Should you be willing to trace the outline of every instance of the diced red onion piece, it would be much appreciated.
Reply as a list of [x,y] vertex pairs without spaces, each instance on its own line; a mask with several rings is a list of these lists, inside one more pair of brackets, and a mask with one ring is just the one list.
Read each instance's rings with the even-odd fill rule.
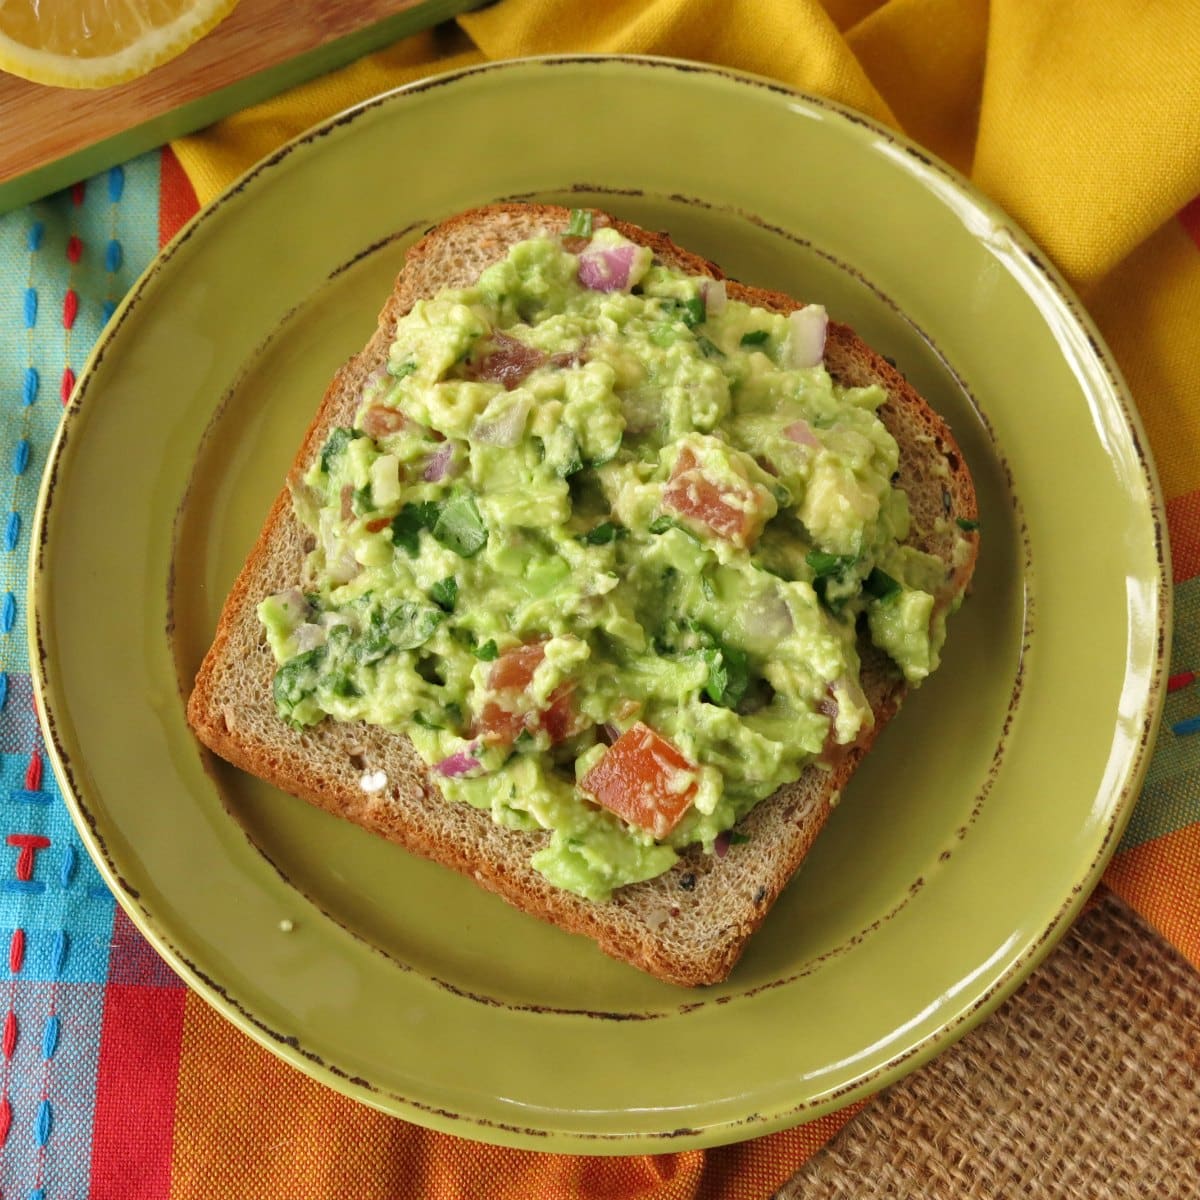
[[388,435],[402,431],[414,423],[400,410],[386,405],[376,404],[367,408],[360,421],[360,426],[367,435],[375,439],[380,439]]
[[728,300],[726,283],[722,280],[707,280],[701,290],[705,304],[706,312],[711,315],[718,314],[726,305]]
[[350,547],[339,543],[334,530],[326,529],[323,534],[323,547],[326,557],[326,572],[333,583],[346,583],[356,577],[361,568]]
[[818,366],[823,360],[828,320],[826,311],[821,305],[811,304],[789,314],[789,352],[790,364],[797,369]]
[[364,381],[359,396],[360,400],[366,397],[369,392],[378,385],[386,378],[387,374],[386,368],[380,367],[370,372]]
[[794,625],[791,613],[782,597],[775,593],[761,596],[746,605],[744,620],[747,633],[756,638],[774,640],[779,640],[792,632]]
[[302,653],[312,650],[325,643],[327,639],[327,628],[323,625],[311,623],[305,623],[298,626],[294,632],[294,636],[297,653]]
[[806,420],[800,419],[790,424],[782,430],[784,436],[799,444],[819,449],[821,443]]
[[630,277],[637,250],[636,246],[630,243],[587,250],[580,255],[577,275],[580,283],[586,288],[601,292],[624,291],[630,287]]
[[354,579],[361,572],[361,565],[354,556],[352,551],[346,549],[336,560],[328,562],[327,571],[332,582],[339,583],[346,583]]
[[520,386],[529,375],[547,361],[547,355],[542,351],[500,330],[494,330],[490,339],[492,347],[483,357],[467,365],[466,378],[499,383],[509,392]]
[[442,445],[426,462],[422,477],[427,482],[439,482],[446,478],[453,458],[453,446],[448,442]]
[[272,598],[286,610],[289,615],[302,616],[307,612],[308,603],[302,591],[298,588],[292,587],[275,594]]
[[843,675],[835,682],[834,687],[842,691],[856,708],[863,709],[868,707],[868,702],[859,680],[851,675]]
[[726,830],[718,833],[714,841],[714,853],[717,857],[721,858],[725,857],[731,843],[731,836],[730,831]]
[[[473,770],[479,769],[481,765],[477,759],[468,751],[460,750],[437,763],[435,768],[442,777],[453,778],[466,774]],[[474,750],[475,746],[469,749]]]
[[471,432],[471,439],[477,442],[504,447],[514,446],[521,440],[532,404],[532,398],[528,396],[511,405],[499,416],[493,419],[477,421]]

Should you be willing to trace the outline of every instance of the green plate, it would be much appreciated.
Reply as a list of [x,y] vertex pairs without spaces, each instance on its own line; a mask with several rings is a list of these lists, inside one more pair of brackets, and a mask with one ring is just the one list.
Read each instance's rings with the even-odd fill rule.
[[[566,58],[507,63],[432,80],[371,101],[311,132],[250,172],[181,233],[131,292],[88,364],[50,460],[34,537],[32,659],[55,768],[85,842],[131,917],[186,980],[252,1036],[317,1079],[393,1114],[469,1137],[555,1151],[629,1153],[701,1146],[756,1136],[821,1114],[893,1081],[949,1044],[1011,992],[1060,935],[1097,881],[1129,815],[1156,727],[1169,629],[1169,576],[1162,509],[1141,428],[1107,350],[1056,274],[1005,216],[927,155],[860,116],[760,80],[662,60]],[[366,341],[407,246],[424,227],[469,206],[513,195],[592,203],[673,235],[745,280],[821,301],[897,362],[953,427],[979,486],[984,546],[972,596],[954,622],[943,667],[886,731],[803,868],[726,984],[692,994],[605,959],[591,944],[523,916],[464,880],[210,760],[186,729],[183,696],[215,626],[219,608],[335,366]]]

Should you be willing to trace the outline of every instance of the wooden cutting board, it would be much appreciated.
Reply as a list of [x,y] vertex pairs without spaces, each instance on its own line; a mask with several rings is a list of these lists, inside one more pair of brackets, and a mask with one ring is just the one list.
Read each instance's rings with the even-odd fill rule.
[[92,91],[45,87],[0,72],[0,212],[24,204],[345,63],[366,53],[481,4],[485,0],[241,0],[231,15],[209,34],[172,61],[128,84]]

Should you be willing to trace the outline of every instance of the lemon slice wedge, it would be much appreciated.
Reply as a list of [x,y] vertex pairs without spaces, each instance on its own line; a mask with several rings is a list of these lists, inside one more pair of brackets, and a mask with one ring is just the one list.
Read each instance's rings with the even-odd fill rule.
[[0,69],[41,84],[75,88],[98,88],[129,81],[176,56],[215,26],[234,8],[238,0],[0,0]]

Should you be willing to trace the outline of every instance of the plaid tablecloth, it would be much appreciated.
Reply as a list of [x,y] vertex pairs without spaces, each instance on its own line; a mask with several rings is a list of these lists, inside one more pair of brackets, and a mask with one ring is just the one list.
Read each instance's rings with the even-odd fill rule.
[[7,859],[0,863],[0,1159],[0,1196],[36,1199],[173,1200],[213,1196],[615,1198],[764,1200],[853,1113],[847,1111],[789,1132],[723,1150],[623,1159],[567,1158],[471,1145],[393,1120],[343,1099],[277,1061],[218,1017],[164,966],[113,901],[76,837],[44,755],[33,708],[26,650],[25,586],[29,523],[48,446],[81,364],[120,296],[198,204],[284,137],[354,100],[442,66],[533,52],[613,49],[693,57],[756,71],[839,99],[903,128],[972,176],[1026,225],[1080,290],[1129,378],[1160,468],[1174,558],[1176,618],[1172,685],[1162,733],[1134,819],[1105,880],[1200,967],[1200,420],[1200,357],[1195,350],[1200,277],[1200,32],[1181,6],[1113,0],[1098,23],[1094,5],[967,0],[705,0],[575,6],[564,0],[508,0],[460,20],[458,33],[424,35],[167,150],[143,156],[0,220],[0,717],[0,801]]

